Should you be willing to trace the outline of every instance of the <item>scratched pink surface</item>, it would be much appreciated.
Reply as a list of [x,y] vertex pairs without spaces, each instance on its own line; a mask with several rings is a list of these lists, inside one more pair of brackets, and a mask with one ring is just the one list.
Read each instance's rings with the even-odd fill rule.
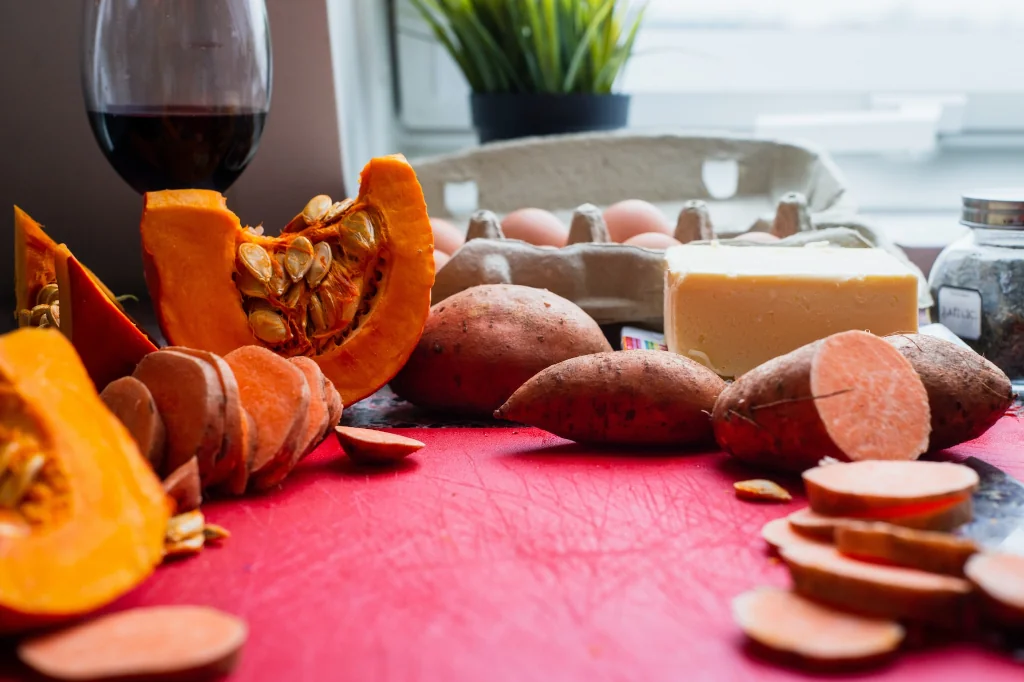
[[[648,457],[594,453],[533,429],[403,430],[428,444],[410,463],[396,470],[370,473],[352,468],[331,441],[304,463],[279,491],[257,499],[206,505],[208,517],[234,532],[223,547],[165,568],[114,607],[177,602],[210,604],[246,617],[251,627],[250,639],[233,680],[252,682],[352,680],[646,680],[729,681],[808,679],[805,675],[764,663],[745,654],[729,613],[729,598],[754,584],[787,584],[785,569],[767,558],[758,534],[763,523],[803,504],[761,505],[736,501],[730,483],[753,474],[717,453]],[[1003,655],[969,643],[909,652],[889,667],[863,677],[884,680],[1022,680],[1022,667]],[[981,456],[1024,479],[1023,425],[1006,418],[982,441],[958,448],[958,454]],[[796,480],[776,478],[797,492]]]

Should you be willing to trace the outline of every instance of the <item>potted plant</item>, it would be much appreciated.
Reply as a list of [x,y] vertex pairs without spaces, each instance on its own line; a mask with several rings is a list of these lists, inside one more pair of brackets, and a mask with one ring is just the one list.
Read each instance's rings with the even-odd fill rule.
[[630,97],[611,91],[631,54],[646,4],[632,13],[629,0],[411,0],[464,74],[472,90],[471,101],[472,116],[481,143],[528,136],[616,129],[626,125]]

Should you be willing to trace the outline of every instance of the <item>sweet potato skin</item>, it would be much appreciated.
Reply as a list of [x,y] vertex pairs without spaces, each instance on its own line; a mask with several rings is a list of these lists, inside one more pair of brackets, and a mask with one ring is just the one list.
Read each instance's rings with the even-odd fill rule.
[[489,416],[499,407],[526,381],[545,368],[569,358],[612,350],[598,324],[575,304],[546,290],[518,285],[479,285],[465,290],[434,305],[418,344],[405,366],[389,385],[398,396],[422,407],[472,415]]
[[496,418],[528,424],[577,442],[592,444],[683,447],[714,442],[709,414],[726,383],[717,374],[689,358],[663,351],[631,350],[599,353],[569,359],[543,370],[523,384],[494,414]]
[[979,437],[1001,418],[1013,402],[1013,390],[1008,376],[994,364],[975,352],[943,339],[923,334],[903,334],[884,337],[887,341],[899,350],[913,365],[926,389],[932,418],[929,451],[941,450]]

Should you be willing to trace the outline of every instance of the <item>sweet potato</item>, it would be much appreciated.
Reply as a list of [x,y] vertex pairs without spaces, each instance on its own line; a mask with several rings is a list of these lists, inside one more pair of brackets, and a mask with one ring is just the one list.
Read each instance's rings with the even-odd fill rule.
[[780,548],[780,555],[790,571],[795,591],[805,597],[834,607],[860,614],[933,624],[953,625],[964,622],[972,591],[970,583],[963,579],[906,568],[862,562],[842,555],[835,548],[804,543],[796,543]]
[[175,509],[173,514],[181,514],[198,509],[202,503],[202,485],[197,460],[194,456],[164,479],[163,486],[166,493],[175,502]]
[[761,536],[772,549],[778,550],[784,547],[796,544],[828,544],[820,540],[800,533],[794,530],[786,517],[781,517],[768,522],[762,527]]
[[737,498],[750,501],[788,502],[792,500],[791,494],[775,482],[762,479],[754,479],[750,480],[734,482],[734,488]]
[[294,364],[267,349],[257,346],[242,346],[223,357],[236,375],[243,408],[252,416],[257,428],[257,447],[251,461],[248,489],[256,491],[266,490],[280,483],[292,469],[302,453],[300,449],[309,416],[310,390],[302,371]]
[[339,424],[343,413],[343,402],[339,392],[331,381],[325,376],[328,414],[328,423],[320,439],[325,438],[332,429]]
[[759,466],[800,472],[816,465],[824,456],[843,461],[879,459],[914,460],[927,449],[931,422],[926,391],[911,363],[880,337],[861,331],[845,331],[819,340],[763,364],[736,379],[720,395],[713,412],[714,433],[720,446],[733,456]]
[[898,650],[905,636],[904,628],[892,620],[868,618],[838,611],[808,600],[788,590],[772,587],[759,587],[737,596],[732,600],[732,611],[735,622],[751,641],[798,664],[820,670],[843,670],[881,663]]
[[216,457],[223,447],[225,398],[217,373],[210,364],[193,356],[172,350],[160,350],[145,356],[138,364],[132,376],[146,385],[152,395],[166,428],[167,448],[163,474],[169,474],[193,457],[197,458],[201,477],[205,478],[214,470]]
[[726,383],[715,373],[689,358],[657,350],[631,350],[591,354],[566,360],[546,368],[524,383],[494,414],[496,418],[528,424],[580,443],[636,446],[686,446],[714,442],[709,413]]
[[[973,519],[973,500],[968,496],[966,499],[956,499],[945,505],[909,514],[886,514],[884,510],[872,512],[871,520],[888,523],[912,529],[950,532]],[[835,529],[849,522],[859,520],[851,517],[828,516],[819,514],[807,507],[790,514],[788,518],[794,530],[804,535],[830,542],[834,540]]]
[[243,407],[242,412],[242,458],[229,477],[219,488],[223,492],[237,496],[243,495],[247,489],[250,471],[258,446],[258,429],[252,416]]
[[146,457],[154,471],[161,472],[166,448],[166,432],[164,423],[151,393],[144,383],[133,377],[125,376],[110,382],[99,395],[102,400],[127,429],[138,446],[142,454]]
[[216,678],[227,674],[235,668],[248,634],[246,622],[235,616],[204,606],[155,606],[110,613],[65,629],[25,639],[17,647],[18,657],[29,667],[50,679],[71,681],[113,679],[185,681]]
[[863,560],[881,562],[931,572],[963,577],[965,562],[978,551],[977,545],[971,540],[940,532],[915,530],[880,522],[849,521],[837,527],[835,533],[835,543],[838,550],[844,555]]
[[477,285],[451,296],[433,306],[419,343],[405,366],[391,382],[391,387],[398,396],[425,408],[489,417],[526,381],[545,368],[573,357],[613,350],[597,323],[575,304],[546,290],[517,285]]
[[335,429],[342,447],[348,457],[355,462],[362,463],[379,463],[399,460],[423,448],[425,444],[420,441],[389,432],[372,429],[340,426],[336,426]]
[[858,462],[830,464],[807,470],[802,474],[810,508],[817,513],[832,516],[849,516],[868,519],[877,513],[888,516],[918,514],[936,510],[964,500],[978,487],[980,479],[974,470],[964,465],[947,462],[921,461],[862,461]]
[[944,449],[979,437],[1001,418],[1013,402],[1013,391],[1009,377],[993,363],[974,351],[937,337],[921,334],[902,334],[889,336],[884,338],[907,358],[919,375],[927,392],[931,415],[931,434],[928,448],[933,451]]
[[301,370],[310,390],[309,416],[305,432],[301,439],[299,448],[301,453],[300,458],[306,456],[318,446],[327,428],[329,417],[327,401],[327,393],[326,378],[316,362],[305,356],[296,356],[288,359]]
[[1006,553],[986,551],[972,556],[965,565],[965,576],[978,588],[984,599],[987,616],[1001,625],[1012,628],[1024,628],[1024,556]]

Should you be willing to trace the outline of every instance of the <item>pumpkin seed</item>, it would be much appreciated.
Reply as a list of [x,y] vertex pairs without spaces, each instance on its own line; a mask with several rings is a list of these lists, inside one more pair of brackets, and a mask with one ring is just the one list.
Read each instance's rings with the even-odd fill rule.
[[301,280],[309,269],[313,262],[314,254],[314,249],[310,240],[304,236],[298,236],[288,247],[284,256],[284,266],[293,282]]
[[299,281],[292,285],[285,296],[282,299],[282,303],[289,308],[295,308],[306,288],[304,281]]
[[289,280],[286,275],[285,260],[285,254],[279,253],[274,254],[273,274],[269,283],[270,290],[277,296],[282,296],[287,291],[289,284]]
[[58,285],[53,282],[42,287],[37,295],[36,300],[36,304],[44,304],[48,305],[56,301],[59,295]]
[[332,200],[329,196],[321,194],[314,197],[307,203],[302,212],[302,217],[308,226],[314,224],[319,220],[332,208]]
[[322,218],[321,222],[326,225],[335,221],[354,204],[354,199],[348,198],[343,201],[335,203],[330,209]]
[[204,546],[206,540],[202,532],[198,534],[177,542],[166,542],[164,548],[164,558],[178,558],[188,556],[193,556],[200,553]]
[[9,441],[0,448],[0,482],[2,482],[9,468],[14,455],[19,449],[19,445],[13,441]]
[[354,297],[354,298],[344,301],[341,308],[341,319],[344,325],[348,325],[356,316],[360,302],[360,297]]
[[37,453],[27,459],[20,471],[11,471],[0,487],[0,507],[14,508],[20,503],[25,494],[35,481],[42,469],[46,461],[45,455]]
[[171,543],[181,542],[198,534],[202,536],[205,523],[205,518],[200,509],[196,509],[191,511],[171,517],[168,522],[165,538],[166,542]]
[[376,236],[374,227],[367,214],[363,212],[360,212],[347,216],[343,222],[344,229],[341,233],[342,238],[348,243],[352,244],[365,251],[372,249],[376,243]]
[[18,324],[19,327],[25,327],[32,326],[31,321],[31,311],[27,309],[20,309],[17,314]]
[[273,272],[272,262],[270,256],[264,248],[257,244],[249,242],[245,242],[238,247],[238,255],[243,264],[250,273],[258,280],[265,283],[270,282]]
[[38,328],[48,328],[51,326],[49,318],[45,316],[38,322]]
[[51,303],[47,312],[47,316],[51,325],[59,328],[60,324],[59,323],[60,318],[59,313],[59,303]]
[[307,282],[311,288],[316,288],[327,274],[330,267],[333,261],[333,255],[330,245],[326,242],[319,242],[314,248],[314,259],[306,275]]
[[263,236],[264,230],[262,224],[261,224],[254,227],[248,226],[243,229],[254,236]]
[[280,343],[290,338],[290,332],[282,316],[272,310],[258,309],[252,311],[249,315],[248,320],[256,337],[267,343]]
[[309,299],[308,308],[312,329],[316,332],[324,331],[326,327],[323,308],[320,298],[315,292]]
[[40,304],[33,307],[30,312],[30,325],[37,326],[49,310],[49,306],[45,304]]
[[249,297],[262,298],[266,298],[268,294],[268,285],[258,280],[246,269],[239,273],[237,281],[237,286],[241,293]]
[[209,542],[218,542],[231,536],[230,532],[225,528],[216,524],[206,524],[203,529],[204,539]]

